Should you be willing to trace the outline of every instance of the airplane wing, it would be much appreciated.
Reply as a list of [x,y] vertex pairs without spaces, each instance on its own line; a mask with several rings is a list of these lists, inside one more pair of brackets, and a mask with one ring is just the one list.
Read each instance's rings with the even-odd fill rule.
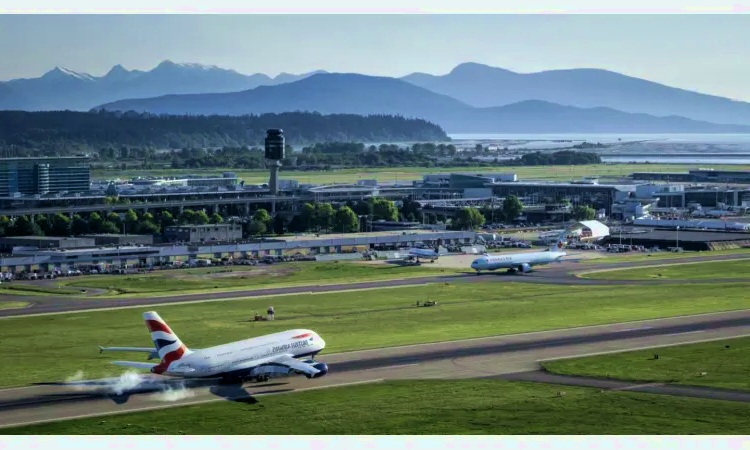
[[147,369],[149,370],[158,365],[157,364],[145,363],[125,361],[112,361],[111,364],[128,367],[140,369]]
[[266,365],[279,365],[287,367],[290,369],[301,372],[305,374],[314,375],[321,372],[312,365],[300,360],[296,359],[290,354],[283,354],[266,358],[240,363],[230,368],[232,371],[245,369],[249,369]]

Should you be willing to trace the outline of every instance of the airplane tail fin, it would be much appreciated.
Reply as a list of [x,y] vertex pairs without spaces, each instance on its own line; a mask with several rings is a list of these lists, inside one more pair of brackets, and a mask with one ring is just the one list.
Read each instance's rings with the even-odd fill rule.
[[560,234],[557,239],[557,241],[548,248],[548,251],[556,252],[560,252],[563,251],[564,246],[567,242],[567,229],[564,229]]
[[191,352],[182,342],[161,317],[155,311],[143,313],[144,320],[149,331],[161,362],[154,370],[158,370],[162,367],[166,370],[171,362],[178,360],[183,356]]

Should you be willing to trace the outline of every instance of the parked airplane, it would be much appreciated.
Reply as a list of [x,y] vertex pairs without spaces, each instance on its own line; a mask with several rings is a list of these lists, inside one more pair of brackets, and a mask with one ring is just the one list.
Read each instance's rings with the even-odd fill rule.
[[410,248],[407,259],[414,260],[419,264],[419,258],[428,259],[432,262],[439,258],[439,247],[436,246],[434,250],[419,248]]
[[556,243],[550,246],[546,251],[538,252],[521,253],[490,255],[486,253],[481,257],[475,260],[471,264],[471,268],[476,270],[477,276],[483,270],[493,271],[499,269],[507,269],[511,273],[520,272],[525,273],[531,271],[532,267],[536,265],[543,265],[559,261],[562,257],[567,255],[566,251],[562,251],[565,241],[566,232],[563,231],[558,238]]
[[303,374],[308,378],[318,378],[327,374],[328,368],[326,363],[316,361],[312,358],[325,348],[325,342],[317,333],[306,329],[291,330],[208,348],[191,350],[187,347],[160,317],[156,312],[147,312],[142,315],[156,348],[120,347],[100,347],[100,351],[140,351],[149,353],[148,360],[158,358],[162,361],[158,364],[123,361],[113,361],[112,364],[141,369],[147,369],[156,374],[194,379],[204,379],[209,378],[234,382],[250,380],[259,382],[266,381],[271,377],[287,376],[295,374]]

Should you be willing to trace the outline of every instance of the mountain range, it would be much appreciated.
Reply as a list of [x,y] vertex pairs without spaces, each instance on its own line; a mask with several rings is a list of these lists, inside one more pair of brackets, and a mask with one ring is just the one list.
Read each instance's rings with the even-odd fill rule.
[[272,78],[264,74],[247,75],[231,70],[191,63],[176,63],[168,60],[162,62],[150,71],[128,70],[120,65],[114,66],[106,75],[99,77],[73,71],[66,68],[56,67],[39,78],[15,79],[0,84],[0,109],[17,109],[30,111],[49,110],[63,110],[84,111],[101,104],[123,99],[146,98],[168,94],[180,94],[234,92],[250,89],[263,85],[271,85],[292,82],[319,72],[299,75],[284,73]]
[[150,71],[127,70],[118,64],[100,78],[58,67],[39,78],[13,80],[0,84],[0,109],[45,110],[85,110],[94,109],[148,111],[152,113],[241,115],[295,111],[316,111],[323,114],[394,114],[425,119],[438,124],[450,133],[557,133],[568,132],[637,133],[750,133],[750,103],[680,89],[604,70],[594,69],[555,70],[525,74],[474,63],[463,63],[444,76],[416,73],[398,78],[318,71],[297,75],[284,73],[272,78],[264,74],[247,75],[217,67],[164,61]]

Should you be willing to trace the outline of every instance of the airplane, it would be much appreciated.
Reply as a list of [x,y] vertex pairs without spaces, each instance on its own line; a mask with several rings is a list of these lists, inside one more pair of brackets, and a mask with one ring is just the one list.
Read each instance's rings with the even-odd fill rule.
[[189,349],[160,317],[157,312],[144,312],[143,317],[154,344],[155,348],[123,347],[99,347],[100,351],[136,351],[149,353],[147,360],[160,359],[159,364],[124,361],[111,361],[112,364],[139,369],[147,369],[155,374],[197,380],[213,379],[228,382],[241,382],[248,381],[265,382],[271,377],[276,377],[303,374],[309,379],[322,377],[328,373],[328,367],[326,363],[312,359],[325,348],[325,341],[314,331],[303,329],[290,330],[203,349]]
[[412,259],[416,260],[416,263],[419,264],[419,258],[429,259],[432,264],[435,260],[439,258],[439,247],[436,246],[434,250],[425,249],[419,248],[410,248],[407,259]]
[[535,265],[543,265],[559,261],[562,257],[568,254],[562,250],[565,241],[566,231],[563,231],[558,238],[556,243],[550,246],[546,251],[538,252],[521,253],[490,255],[485,252],[482,257],[474,260],[471,264],[471,268],[475,270],[478,276],[481,270],[493,271],[499,269],[506,269],[510,273],[514,273],[518,272],[525,273],[530,272]]

